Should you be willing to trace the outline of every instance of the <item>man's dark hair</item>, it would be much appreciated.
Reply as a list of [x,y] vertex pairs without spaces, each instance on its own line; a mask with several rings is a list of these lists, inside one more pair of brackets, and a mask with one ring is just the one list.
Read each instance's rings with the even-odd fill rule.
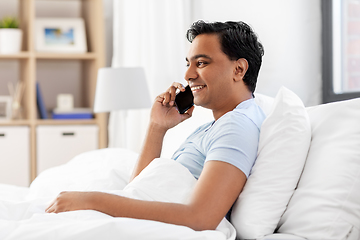
[[186,36],[189,42],[192,42],[199,34],[218,34],[222,51],[228,56],[230,60],[237,60],[244,57],[248,62],[248,69],[243,80],[252,94],[255,90],[258,75],[261,65],[264,52],[262,44],[259,42],[257,37],[249,25],[241,21],[237,22],[228,21],[224,23],[222,22],[216,22],[208,23],[201,20],[193,23],[191,27],[188,30]]

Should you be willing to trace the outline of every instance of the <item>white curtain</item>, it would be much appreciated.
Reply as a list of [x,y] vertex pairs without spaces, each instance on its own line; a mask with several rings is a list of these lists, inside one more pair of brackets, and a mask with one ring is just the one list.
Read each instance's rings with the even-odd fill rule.
[[[186,39],[185,35],[187,30],[191,24],[191,0],[114,0],[114,47],[112,67],[130,67],[139,66],[144,67],[150,92],[152,99],[164,91],[175,81],[185,84],[184,75],[186,68],[185,58],[189,44]],[[109,147],[124,147],[139,152],[144,138],[149,118],[150,109],[145,110],[136,110],[111,112],[109,122]],[[173,132],[171,139],[164,147],[163,155],[169,156],[187,136],[188,132],[193,130],[192,126],[185,134],[182,130],[179,136],[176,137],[177,133]],[[136,98],[136,92],[134,92],[132,97]]]

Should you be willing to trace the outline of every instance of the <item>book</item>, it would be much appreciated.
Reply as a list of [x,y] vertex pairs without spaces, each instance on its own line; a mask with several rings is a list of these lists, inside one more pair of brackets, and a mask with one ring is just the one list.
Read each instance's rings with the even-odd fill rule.
[[37,81],[36,86],[36,93],[37,105],[39,112],[40,118],[42,119],[46,119],[48,118],[46,109],[42,94],[39,83]]
[[56,108],[53,111],[53,119],[92,119],[93,117],[93,113],[91,108],[74,108],[70,110],[64,110]]

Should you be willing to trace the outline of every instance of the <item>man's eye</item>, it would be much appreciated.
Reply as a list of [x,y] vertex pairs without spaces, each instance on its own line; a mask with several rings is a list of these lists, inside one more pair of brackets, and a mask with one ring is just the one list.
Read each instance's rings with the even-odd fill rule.
[[203,66],[206,65],[206,62],[202,61],[198,61],[197,65],[199,66]]

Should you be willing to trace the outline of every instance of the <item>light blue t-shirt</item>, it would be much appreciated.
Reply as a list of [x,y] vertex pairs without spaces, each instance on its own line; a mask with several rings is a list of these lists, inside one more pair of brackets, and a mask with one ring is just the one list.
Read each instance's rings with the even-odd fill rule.
[[179,148],[174,154],[172,158],[187,168],[192,173],[194,177],[198,179],[206,162],[213,160],[221,161],[229,163],[237,167],[248,177],[256,159],[261,124],[265,118],[265,115],[259,106],[255,102],[253,98],[240,103],[234,110],[225,114],[217,120],[203,125],[193,132]]

